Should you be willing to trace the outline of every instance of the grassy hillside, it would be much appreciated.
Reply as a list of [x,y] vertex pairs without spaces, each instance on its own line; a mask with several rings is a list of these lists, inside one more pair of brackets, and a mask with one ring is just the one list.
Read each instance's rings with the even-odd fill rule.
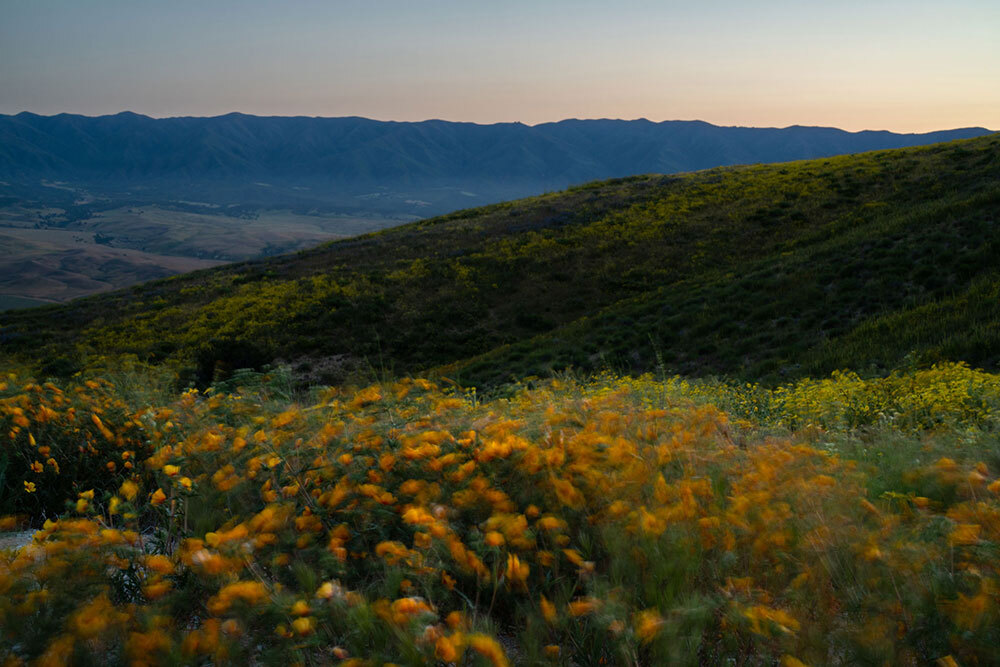
[[594,315],[548,333],[448,366],[449,373],[478,382],[504,381],[569,365],[591,368],[600,363],[632,370],[660,366],[686,374],[721,373],[757,379],[827,373],[840,367],[883,372],[898,366],[912,352],[916,363],[960,358],[978,366],[995,368],[1000,362],[1000,278],[995,261],[1000,255],[1000,235],[996,229],[1000,200],[1000,190],[994,187],[976,195],[947,197],[914,211],[909,205],[888,210],[850,232],[811,242],[748,263],[739,270],[708,271],[609,307]]
[[[656,366],[692,374],[721,373],[759,377],[803,374],[843,362],[895,366],[912,350],[996,367],[1000,339],[994,314],[978,297],[996,291],[995,257],[1000,256],[1000,137],[991,136],[933,146],[783,164],[718,169],[674,176],[646,176],[596,183],[554,194],[465,211],[284,256],[193,273],[55,307],[2,316],[4,351],[50,362],[64,356],[77,364],[95,354],[133,353],[152,360],[173,359],[200,369],[203,381],[219,370],[284,358],[330,383],[367,364],[405,373],[440,367],[473,384],[568,366],[597,368],[608,363],[628,371]],[[927,312],[946,314],[951,327],[912,327]]]

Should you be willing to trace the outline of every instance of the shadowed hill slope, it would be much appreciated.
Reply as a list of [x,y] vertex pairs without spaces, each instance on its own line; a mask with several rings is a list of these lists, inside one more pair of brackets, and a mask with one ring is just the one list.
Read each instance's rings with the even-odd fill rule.
[[[1000,341],[995,310],[979,302],[995,289],[1000,242],[1000,136],[930,146],[783,164],[728,168],[668,176],[644,176],[590,184],[559,193],[464,211],[288,255],[193,273],[55,307],[2,315],[3,351],[39,359],[125,353],[153,359],[173,358],[198,366],[203,378],[218,370],[280,358],[323,371],[319,380],[332,381],[366,363],[408,373],[441,366],[467,384],[490,383],[567,366],[592,368],[607,364],[640,371],[657,365],[692,374],[721,373],[767,378],[823,370],[832,364],[897,364],[913,349],[929,357],[940,354],[995,368]],[[949,328],[914,330],[912,322],[937,312],[948,313]],[[842,354],[878,340],[877,349],[857,359]]]

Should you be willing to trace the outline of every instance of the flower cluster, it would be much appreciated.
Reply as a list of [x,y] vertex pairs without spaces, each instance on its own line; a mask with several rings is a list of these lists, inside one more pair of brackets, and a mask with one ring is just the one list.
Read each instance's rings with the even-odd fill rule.
[[73,505],[79,504],[78,492],[94,489],[110,489],[139,472],[136,466],[152,452],[141,418],[123,398],[115,386],[101,378],[89,379],[65,389],[48,382],[40,384],[11,373],[0,385],[0,443],[4,484],[0,485],[0,512],[53,517],[65,511],[67,502]]
[[0,560],[0,656],[13,659],[116,660],[144,665],[179,662],[397,664],[645,664],[745,661],[819,665],[836,660],[904,664],[941,660],[990,662],[1000,641],[1000,559],[1000,479],[986,451],[914,464],[895,490],[874,492],[868,468],[825,446],[816,428],[782,434],[744,420],[733,420],[718,408],[652,380],[606,377],[589,384],[559,381],[488,402],[468,401],[426,380],[406,380],[349,393],[330,388],[307,404],[280,405],[249,395],[187,393],[168,408],[144,410],[138,420],[151,448],[138,474],[105,491],[73,490],[67,515],[47,523],[30,545]]

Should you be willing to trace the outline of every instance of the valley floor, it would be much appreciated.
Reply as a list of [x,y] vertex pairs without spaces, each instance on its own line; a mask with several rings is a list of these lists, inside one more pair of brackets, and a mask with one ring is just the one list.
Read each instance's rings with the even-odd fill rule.
[[[261,256],[287,253],[403,222],[389,218],[324,215],[304,215],[282,210],[244,211],[229,216],[204,206],[206,212],[198,213],[152,205],[112,208],[74,219],[66,209],[19,204],[0,207],[0,309],[33,307],[47,303],[60,303],[161,278]],[[192,208],[194,203],[181,202]]]

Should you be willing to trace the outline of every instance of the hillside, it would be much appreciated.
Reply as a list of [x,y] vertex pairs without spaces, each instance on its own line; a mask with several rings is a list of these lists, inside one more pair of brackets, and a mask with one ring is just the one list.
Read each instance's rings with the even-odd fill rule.
[[[62,305],[1,316],[3,352],[72,368],[97,355],[131,353],[150,360],[172,359],[192,369],[203,383],[219,371],[278,360],[292,362],[308,381],[334,382],[360,370],[415,372],[440,367],[466,384],[489,384],[564,367],[640,370],[656,367],[692,374],[720,373],[765,379],[831,370],[834,366],[896,366],[914,349],[920,358],[945,357],[995,369],[1000,342],[995,302],[982,299],[997,290],[996,257],[1000,256],[1000,137],[993,136],[932,146],[783,164],[718,169],[671,176],[652,175],[589,184],[558,193],[460,212],[279,257],[204,270]],[[916,326],[929,312],[946,319],[950,327]]]
[[235,113],[219,117],[155,119],[127,112],[111,116],[89,117],[66,114],[48,117],[27,113],[0,117],[0,196],[50,202],[68,198],[64,205],[99,204],[102,199],[131,203],[161,202],[281,207],[304,211],[320,208],[354,214],[428,215],[560,189],[588,181],[646,173],[672,173],[727,165],[782,161],[918,145],[988,134],[982,127],[918,134],[846,131],[816,127],[763,128],[721,127],[698,121],[568,120],[531,126],[515,123],[484,125],[433,120],[422,122],[384,122],[361,118],[258,117]]

